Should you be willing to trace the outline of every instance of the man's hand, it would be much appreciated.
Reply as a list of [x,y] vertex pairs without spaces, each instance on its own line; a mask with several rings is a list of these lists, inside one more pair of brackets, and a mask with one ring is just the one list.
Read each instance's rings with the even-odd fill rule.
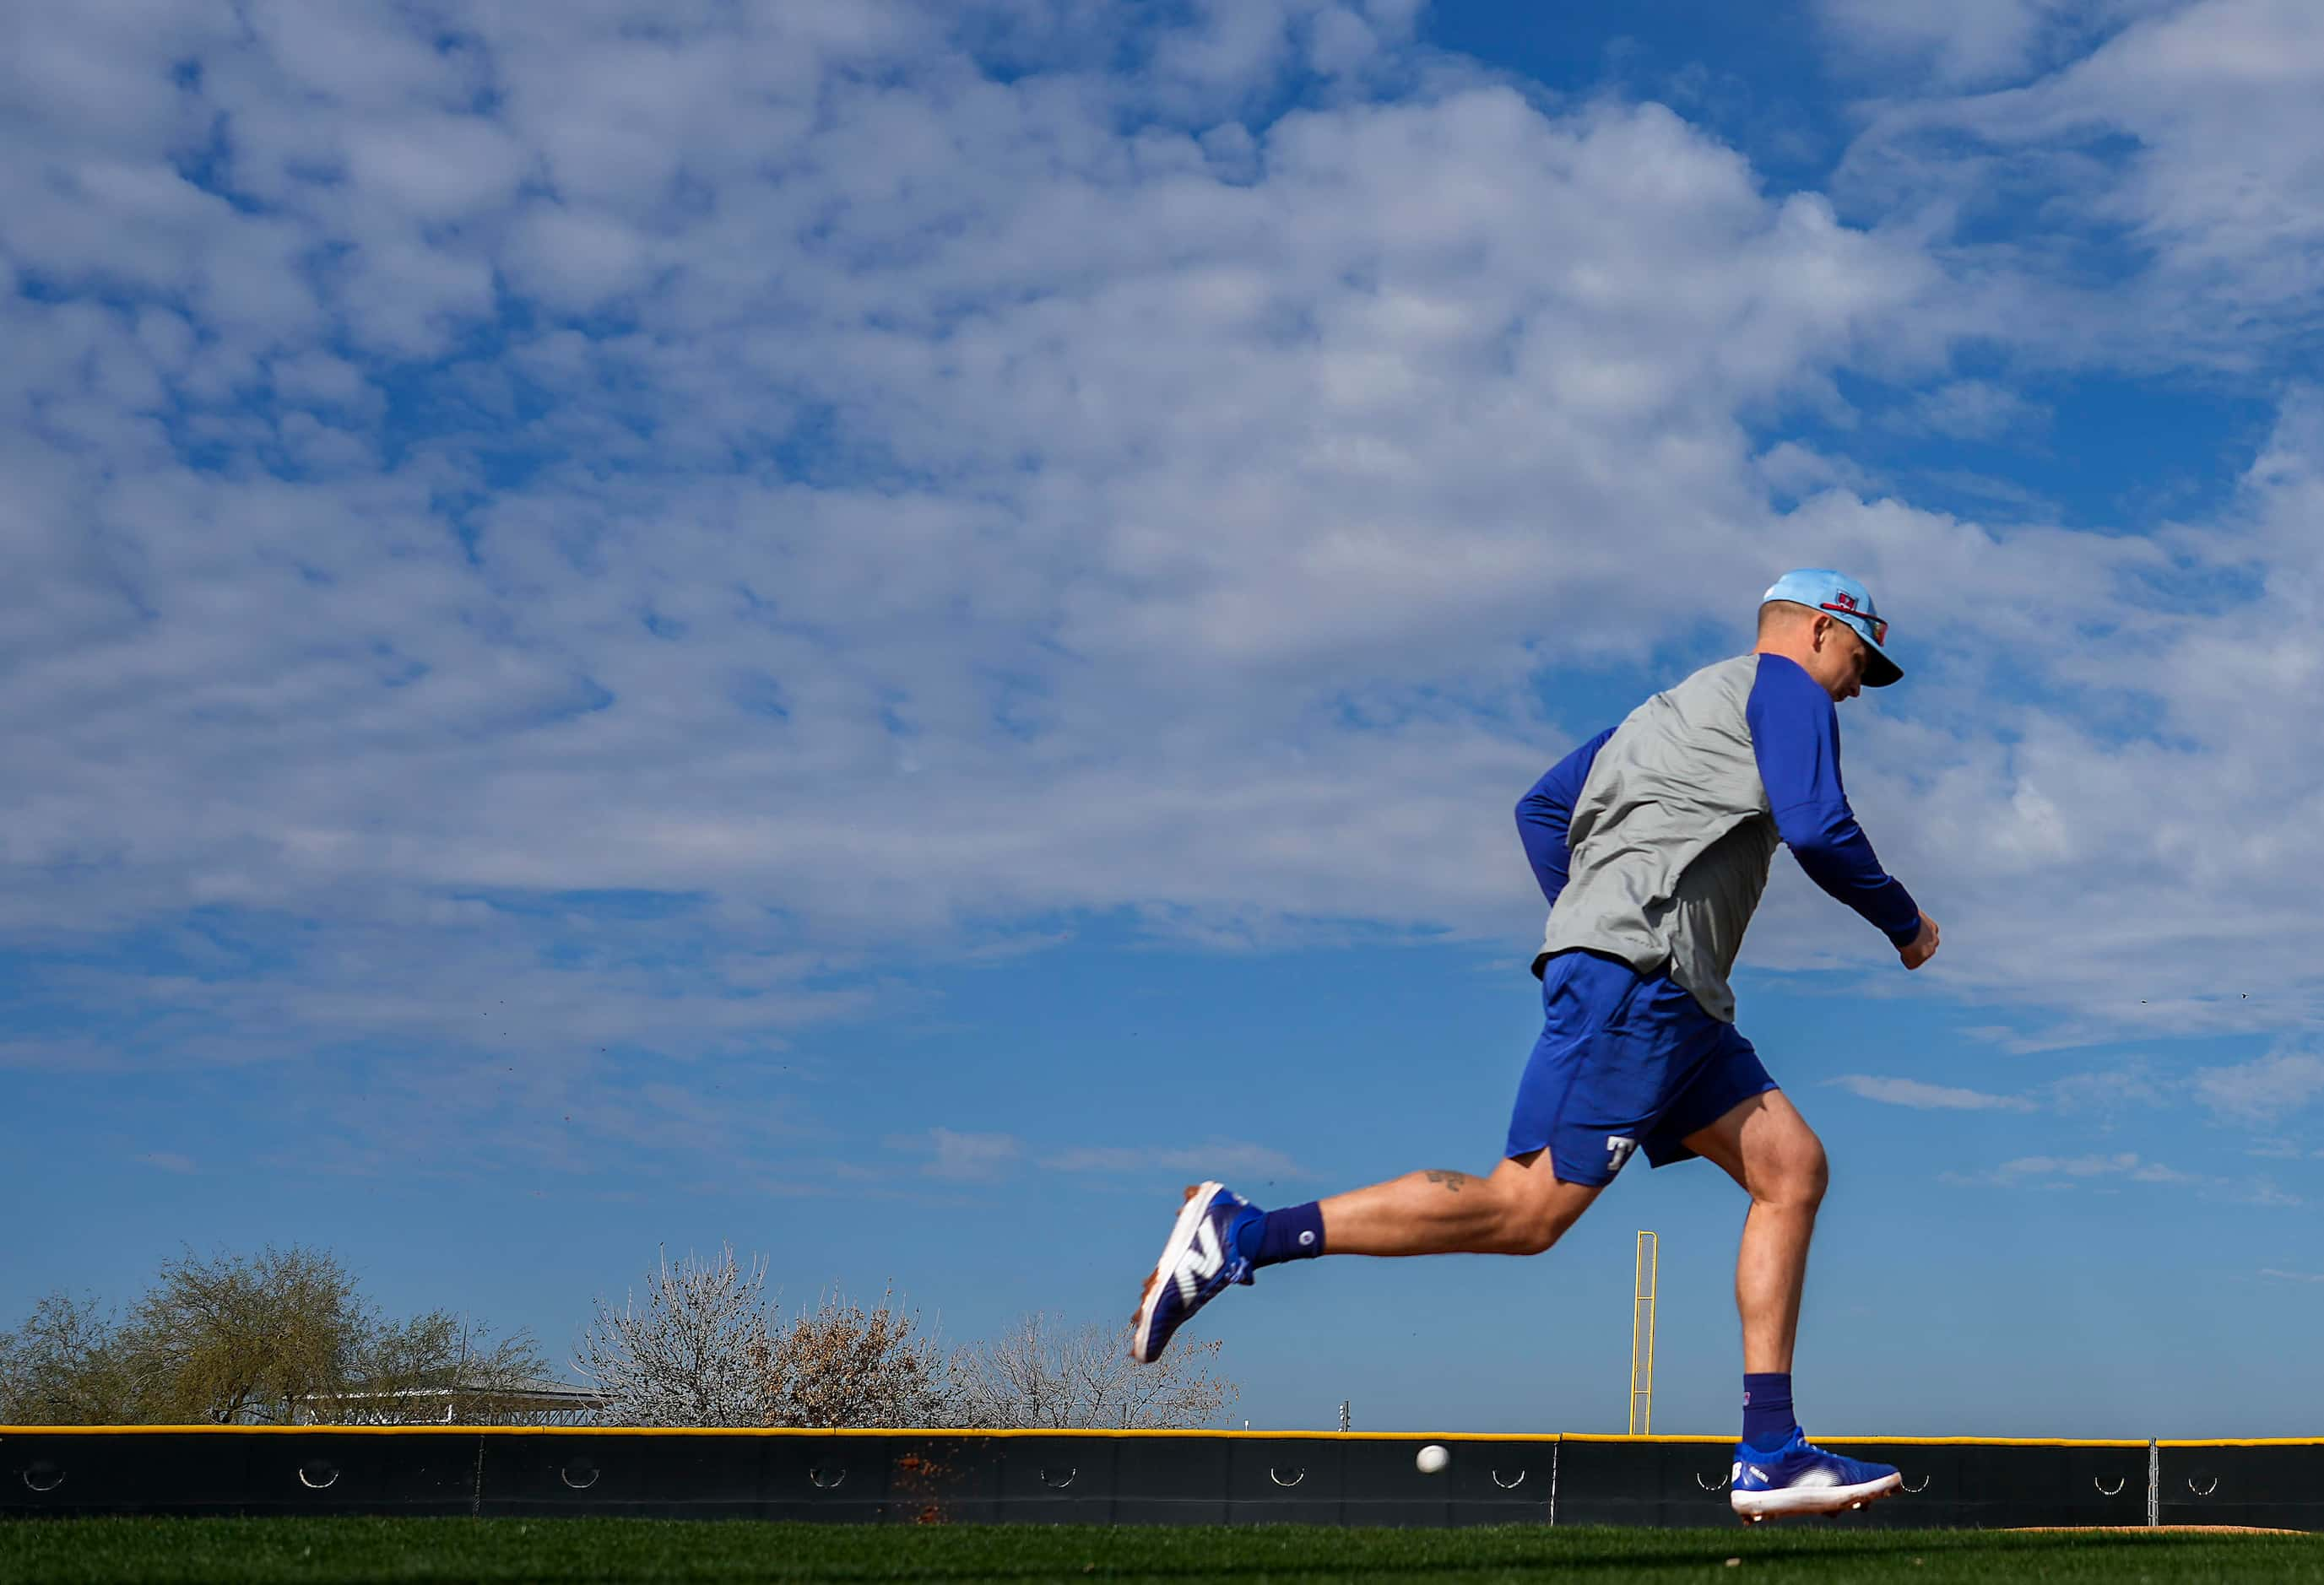
[[1920,930],[1914,942],[1900,949],[1900,959],[1907,971],[1919,969],[1935,954],[1941,943],[1941,932],[1937,922],[1923,912],[1920,917]]

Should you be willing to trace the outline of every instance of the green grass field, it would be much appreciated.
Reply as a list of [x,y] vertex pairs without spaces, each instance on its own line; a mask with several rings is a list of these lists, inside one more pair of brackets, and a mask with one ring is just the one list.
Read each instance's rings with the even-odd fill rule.
[[2132,1581],[2324,1580],[2324,1536],[1842,1531],[1811,1527],[1692,1532],[1517,1526],[1453,1531],[1300,1528],[853,1527],[621,1520],[115,1520],[28,1521],[0,1525],[0,1581],[544,1580],[1217,1580],[1252,1585],[1272,1580],[1488,1581],[1554,1577],[1559,1582],[1765,1579],[1849,1581]]

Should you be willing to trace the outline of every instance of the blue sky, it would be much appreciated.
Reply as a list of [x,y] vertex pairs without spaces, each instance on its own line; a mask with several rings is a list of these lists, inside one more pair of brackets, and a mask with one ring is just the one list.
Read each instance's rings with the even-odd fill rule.
[[[2324,21],[2302,0],[1517,5],[1270,0],[1131,8],[1064,0],[429,6],[120,3],[34,16],[0,67],[0,517],[6,820],[0,827],[1,1176],[0,1313],[60,1285],[123,1299],[178,1248],[327,1243],[392,1308],[445,1304],[537,1332],[552,1357],[663,1248],[760,1249],[790,1301],[894,1284],[964,1341],[1029,1311],[1123,1318],[1179,1185],[1205,1174],[1287,1201],[1427,1166],[1489,1166],[1538,1013],[1525,965],[1541,921],[1508,811],[1542,767],[1656,687],[1747,645],[1752,598],[1787,566],[1845,566],[1877,590],[1909,679],[1844,710],[1852,795],[1882,854],[1947,927],[1943,955],[1917,976],[1782,862],[1739,974],[1743,1023],[1835,1156],[1798,1378],[1812,1432],[2101,1435],[2312,1434],[2324,1289],[2312,886],[2324,855],[2309,696],[2324,672],[2324,402],[2314,386],[2324,272]],[[1738,1391],[1729,1279],[1740,1196],[1704,1167],[1632,1172],[1551,1256],[1296,1267],[1206,1315],[1254,1424],[1503,1430],[1620,1427],[1633,1230],[1664,1239],[1660,1429],[1725,1431]]]

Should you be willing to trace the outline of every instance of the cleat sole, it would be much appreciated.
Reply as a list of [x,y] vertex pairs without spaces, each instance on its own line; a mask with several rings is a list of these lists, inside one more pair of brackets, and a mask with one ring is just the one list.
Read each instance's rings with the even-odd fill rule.
[[1808,1515],[1831,1515],[1857,1509],[1895,1494],[1902,1487],[1902,1473],[1893,1473],[1876,1481],[1852,1487],[1787,1488],[1758,1492],[1733,1491],[1729,1501],[1733,1510],[1748,1523],[1777,1517]]
[[[1158,1264],[1157,1269],[1149,1273],[1141,1286],[1139,1301],[1131,1318],[1133,1329],[1139,1324],[1145,1313],[1148,1303],[1157,1285],[1162,1268]],[[1185,1202],[1192,1201],[1198,1192],[1199,1185],[1187,1185],[1182,1202],[1182,1212]]]

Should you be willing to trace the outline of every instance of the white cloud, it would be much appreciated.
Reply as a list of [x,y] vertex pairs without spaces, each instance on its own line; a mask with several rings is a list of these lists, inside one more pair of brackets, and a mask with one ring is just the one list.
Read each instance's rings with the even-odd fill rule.
[[[543,333],[502,365],[557,397],[491,447],[547,464],[480,510],[466,547],[430,503],[478,486],[480,434],[423,435],[396,474],[341,487],[194,474],[162,449],[101,491],[67,465],[54,482],[127,558],[66,573],[71,655],[24,679],[79,723],[12,839],[27,863],[106,851],[117,885],[298,907],[317,885],[710,887],[883,926],[1065,906],[1448,921],[1524,904],[1496,816],[1563,732],[1545,723],[1508,742],[1390,657],[1425,647],[1437,678],[1499,712],[1538,659],[1643,646],[1666,595],[1634,587],[1637,537],[1676,533],[1750,587],[1772,559],[1729,410],[1780,394],[1930,282],[1908,249],[1840,226],[1812,197],[1768,203],[1738,157],[1656,108],[1597,107],[1558,121],[1490,85],[1296,115],[1268,132],[1259,186],[1218,180],[1191,140],[1158,131],[1125,143],[1083,86],[982,81],[925,42],[896,59],[915,89],[752,78],[729,41],[494,40],[482,17],[440,80],[409,83],[407,116],[379,98],[294,136],[287,107],[226,161],[303,235],[350,249],[321,286],[339,323],[371,346],[425,353],[492,310],[494,261],[549,303],[590,303],[635,280],[636,236],[655,232],[677,272],[633,336]],[[536,157],[567,188],[569,108],[637,58],[647,72],[622,89],[659,159],[595,195],[613,248],[525,227],[445,237],[426,224],[487,200]],[[236,115],[297,80],[355,94],[312,23],[268,11],[261,58],[202,72]],[[834,458],[892,463],[923,484],[788,484],[735,468],[814,414]],[[486,132],[443,109],[502,48],[521,58],[504,125]],[[274,359],[281,395],[352,405],[345,359],[311,346]],[[318,434],[226,406],[211,416],[251,457],[312,458]],[[746,675],[775,680],[788,724],[724,731]],[[146,791],[188,776],[210,782],[217,826]],[[309,178],[298,151],[437,151],[408,167],[370,153]],[[71,357],[129,344],[102,318],[75,327]],[[1332,715],[1345,693],[1381,725],[1351,735]],[[177,184],[231,234],[259,224]],[[918,816],[932,779],[949,789],[944,829]],[[34,336],[63,316],[21,301],[11,310]],[[519,410],[503,373],[484,423]],[[826,124],[788,114],[828,87]],[[1186,768],[1157,784],[1131,751]],[[149,253],[200,260],[198,240]]]
[[2175,1184],[2195,1184],[2206,1181],[2160,1163],[2144,1160],[2137,1153],[2117,1152],[2064,1157],[2036,1156],[2017,1158],[2003,1163],[1991,1173],[1991,1180],[2002,1184],[2052,1178],[2080,1181],[2119,1176],[2132,1182]]
[[2264,1178],[2236,1179],[2189,1173],[2126,1151],[2068,1156],[2035,1156],[2015,1158],[1982,1174],[1945,1173],[1939,1180],[1951,1184],[2061,1191],[2093,1185],[2107,1193],[2116,1183],[2156,1184],[2190,1192],[2206,1200],[2272,1209],[2299,1208],[2305,1199]]
[[530,162],[527,152],[496,124],[479,115],[403,115],[385,124],[352,128],[346,151],[348,179],[364,190],[369,203],[390,205],[424,226],[442,226],[483,210],[501,208],[513,197]]
[[1850,1074],[1840,1076],[1828,1081],[1864,1099],[1916,1109],[1939,1110],[2030,1111],[2037,1110],[2034,1102],[2020,1097],[1996,1095],[1968,1089],[1934,1085],[1913,1079]]
[[[1248,1142],[1217,1138],[1193,1147],[1073,1147],[1049,1150],[1038,1156],[1038,1166],[1047,1172],[1131,1177],[1161,1175],[1225,1177],[1247,1188],[1267,1180],[1296,1179],[1311,1175],[1280,1150]],[[921,1134],[889,1138],[888,1148],[928,1156],[919,1170],[926,1175],[964,1182],[991,1181],[1003,1175],[1031,1154],[1019,1135],[998,1132],[969,1132],[938,1127]]]
[[2311,1054],[2284,1053],[2235,1065],[2199,1070],[2192,1080],[2197,1096],[2205,1105],[2226,1119],[2249,1123],[2276,1122],[2301,1110],[2324,1092],[2324,1058]]
[[557,207],[534,207],[520,223],[506,260],[518,287],[557,309],[575,312],[589,312],[609,298],[642,286],[650,253],[645,240],[628,226],[604,217]]
[[1003,1133],[963,1132],[939,1127],[928,1130],[925,1146],[934,1153],[921,1169],[926,1175],[958,1181],[985,1181],[998,1176],[1022,1155],[1022,1145],[1016,1137]]
[[[2171,1102],[2174,1087],[2166,1081],[2159,1081],[2143,1066],[2072,1074],[2051,1082],[2043,1088],[2049,1101],[2062,1114],[2094,1114],[2109,1120],[2133,1109],[2160,1106]],[[2006,1042],[2010,1037],[2006,1030],[1999,1034]]]
[[2131,1172],[2140,1166],[2138,1156],[2127,1152],[2063,1158],[2043,1156],[2022,1157],[2002,1164],[1995,1172],[2000,1177],[2061,1175],[2074,1177],[2087,1177]]
[[1952,85],[2017,77],[2036,62],[2056,38],[2092,11],[2107,11],[2069,0],[1956,0],[1943,7],[1894,5],[1883,0],[1817,0],[1814,10],[1830,40],[1856,64],[1891,69],[1911,67]]
[[[1846,190],[1920,207],[1932,228],[2038,206],[2047,243],[2013,234],[2010,243],[1962,248],[1965,277],[1983,281],[2021,356],[2042,349],[2079,360],[2127,358],[2164,369],[2193,361],[2264,368],[2304,344],[2292,333],[2314,330],[2324,265],[2324,177],[2302,153],[2324,129],[2324,14],[2305,0],[2196,0],[2191,4],[2121,4],[2092,13],[2095,27],[2121,26],[2101,43],[2022,87],[1994,92],[1889,102],[1879,106],[1839,179]],[[2065,10],[2043,0],[1994,0],[1993,13],[2024,25]],[[1837,10],[1904,16],[1904,9],[1829,0]]]
[[2024,439],[2039,433],[2050,416],[2047,409],[2019,393],[1986,380],[1950,381],[1919,394],[1900,419],[1903,427],[1956,439],[1971,440]]
[[1220,1178],[1247,1189],[1257,1181],[1304,1178],[1312,1175],[1289,1156],[1274,1148],[1251,1143],[1220,1139],[1191,1148],[1105,1147],[1074,1147],[1056,1153],[1043,1159],[1043,1166],[1055,1171],[1132,1175],[1167,1172]]
[[[1884,494],[1840,439],[1769,438],[1804,413],[1840,414],[1842,373],[1932,389],[1927,412],[1986,434],[2011,417],[2009,384],[1954,379],[1948,338],[2023,332],[2035,296],[1902,225],[1844,223],[1820,194],[1772,196],[1738,152],[1658,106],[1545,104],[1407,46],[1410,5],[1205,6],[1187,29],[1117,35],[1105,10],[991,14],[791,2],[673,16],[623,5],[449,9],[423,32],[399,9],[253,5],[245,32],[189,4],[124,31],[106,7],[40,11],[5,78],[0,251],[37,292],[0,299],[1,656],[8,664],[0,923],[25,948],[113,946],[202,908],[291,927],[213,972],[110,963],[55,981],[60,1023],[92,1007],[137,1061],[220,1062],[385,1034],[437,1051],[463,1105],[497,1106],[473,1034],[503,979],[537,1017],[502,1036],[546,1102],[582,1093],[581,1119],[678,1139],[693,1121],[577,1059],[609,1038],[730,1057],[866,1008],[881,951],[964,952],[1092,911],[1217,943],[1426,930],[1524,944],[1537,923],[1507,809],[1547,760],[1606,721],[1557,688],[1565,667],[1669,672],[1742,644],[1749,595],[1787,564],[1849,565],[1882,592],[1914,680],[1849,714],[1850,785],[1881,849],[1949,926],[1946,954],[1913,986],[2056,1016],[2031,1042],[2292,1024],[2324,1000],[2302,941],[2324,809],[2281,705],[2324,670],[2314,616],[2324,419],[2298,390],[2227,511],[2151,536],[1988,528]],[[2154,157],[2122,191],[2166,255],[2198,238],[2170,192],[2232,174],[2254,208],[2220,236],[2218,300],[2297,301],[2307,174],[2222,140],[2241,51],[2169,117],[2128,102],[2157,50],[2141,25],[2024,99],[1897,107],[1864,155],[1942,124],[2020,148],[2151,114]],[[1880,963],[1877,943],[1784,872],[1750,958],[1793,968]],[[682,897],[695,916],[607,929],[567,892]],[[1258,115],[1304,60],[1340,75],[1277,121]],[[815,942],[818,971],[725,970],[741,940],[782,957]],[[1022,59],[989,75],[959,41],[983,26]],[[2299,22],[2247,7],[2220,14],[2262,44]],[[18,1058],[60,1062],[87,1046],[28,1031]],[[561,1120],[530,1136],[544,1159],[568,1148]],[[2279,132],[2305,112],[2262,82]]]

